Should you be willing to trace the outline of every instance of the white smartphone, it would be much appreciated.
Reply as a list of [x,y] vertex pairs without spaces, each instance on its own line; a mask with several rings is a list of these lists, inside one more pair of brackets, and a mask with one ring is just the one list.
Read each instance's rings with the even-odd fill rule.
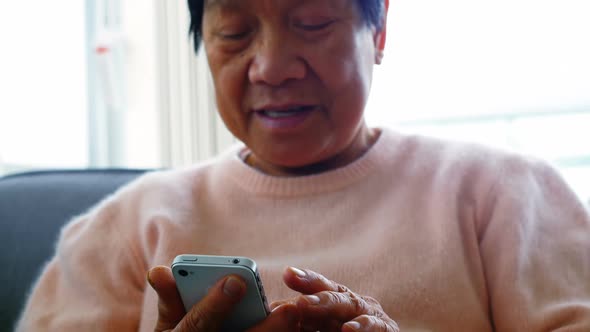
[[185,308],[187,312],[208,293],[209,289],[222,278],[231,274],[239,275],[245,280],[247,287],[246,294],[223,325],[220,331],[243,331],[253,326],[268,316],[269,309],[255,261],[247,257],[229,256],[194,255],[179,255],[174,260],[171,267],[176,284]]

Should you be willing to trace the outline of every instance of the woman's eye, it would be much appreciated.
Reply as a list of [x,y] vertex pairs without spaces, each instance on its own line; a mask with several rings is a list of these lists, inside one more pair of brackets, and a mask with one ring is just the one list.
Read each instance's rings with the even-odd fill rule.
[[241,40],[245,38],[248,34],[248,31],[243,31],[245,32],[240,32],[236,33],[232,32],[226,33],[227,32],[222,32],[219,34],[221,38],[225,39],[226,40]]
[[326,21],[321,23],[315,24],[310,24],[298,23],[297,26],[302,29],[306,31],[319,31],[324,29],[328,27],[334,23],[334,22],[335,21],[331,20],[330,21]]

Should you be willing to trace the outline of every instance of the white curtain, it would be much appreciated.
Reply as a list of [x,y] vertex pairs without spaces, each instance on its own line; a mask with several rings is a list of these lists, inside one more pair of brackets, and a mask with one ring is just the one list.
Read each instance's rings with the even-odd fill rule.
[[189,16],[186,1],[166,1],[156,0],[157,31],[158,71],[160,125],[162,166],[173,167],[185,165],[212,157],[236,141],[225,127],[217,113],[214,98],[211,78],[204,52],[195,55],[192,41],[188,34]]

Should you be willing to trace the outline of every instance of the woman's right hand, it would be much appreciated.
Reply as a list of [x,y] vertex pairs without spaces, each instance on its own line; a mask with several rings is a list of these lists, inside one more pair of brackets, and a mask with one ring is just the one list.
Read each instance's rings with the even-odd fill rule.
[[[218,331],[224,320],[246,293],[246,283],[238,276],[231,275],[222,279],[212,287],[206,296],[186,313],[176,286],[171,270],[163,265],[151,269],[148,274],[148,282],[159,296],[158,309],[158,320],[155,328],[155,332],[214,332]],[[299,326],[297,306],[293,304],[284,304],[274,309],[265,320],[247,331],[250,332],[283,331],[297,331]]]

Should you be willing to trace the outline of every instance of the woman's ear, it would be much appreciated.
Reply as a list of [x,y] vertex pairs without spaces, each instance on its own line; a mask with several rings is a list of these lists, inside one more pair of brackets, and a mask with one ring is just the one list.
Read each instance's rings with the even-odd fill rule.
[[384,10],[382,20],[381,29],[375,32],[374,40],[376,49],[375,56],[375,64],[381,64],[384,56],[384,50],[386,42],[387,21],[387,17],[389,6],[389,0],[384,0]]

